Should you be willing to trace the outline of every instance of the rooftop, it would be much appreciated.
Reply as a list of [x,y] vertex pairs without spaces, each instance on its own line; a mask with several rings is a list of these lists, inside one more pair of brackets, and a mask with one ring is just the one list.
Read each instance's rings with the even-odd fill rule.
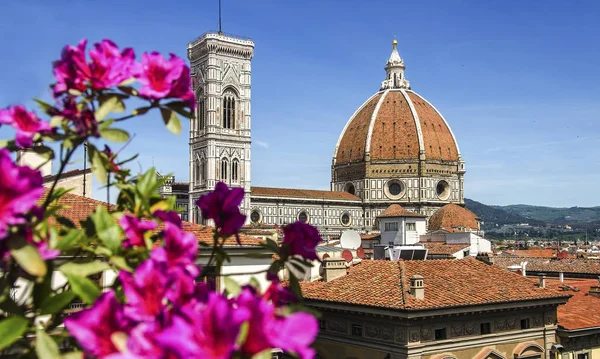
[[600,275],[600,260],[570,258],[564,259],[534,258],[498,256],[491,256],[489,259],[493,265],[502,268],[507,268],[514,265],[519,265],[524,262],[527,262],[526,271],[545,273],[558,273],[592,275]]
[[428,255],[451,255],[458,252],[466,249],[470,247],[470,244],[448,244],[444,242],[420,242],[420,244],[424,245],[427,250],[428,248]]
[[360,198],[347,192],[343,192],[322,190],[291,189],[287,188],[257,187],[251,187],[251,196],[256,197],[277,197],[298,198],[330,200],[360,201]]
[[402,207],[398,204],[392,204],[376,218],[398,217],[413,217],[426,218],[426,216],[413,212],[407,210]]
[[479,228],[478,217],[474,213],[467,209],[456,204],[447,204],[435,212],[430,218],[428,227],[429,231],[433,231],[443,229],[448,231],[457,230],[478,230]]
[[[333,302],[401,310],[416,310],[457,307],[540,299],[568,298],[569,294],[551,289],[538,288],[529,280],[517,274],[483,263],[472,258],[456,260],[391,261],[367,260],[350,268],[348,274],[329,282],[301,282],[303,296],[309,300]],[[418,300],[410,295],[410,277],[417,274],[424,277],[424,300]],[[475,290],[465,290],[466,283]]]
[[597,279],[566,279],[563,283],[556,279],[546,279],[546,285],[551,288],[555,288],[564,292],[572,295],[567,303],[558,307],[558,323],[560,327],[566,330],[576,330],[600,327],[600,297],[588,294],[591,287],[600,285]]

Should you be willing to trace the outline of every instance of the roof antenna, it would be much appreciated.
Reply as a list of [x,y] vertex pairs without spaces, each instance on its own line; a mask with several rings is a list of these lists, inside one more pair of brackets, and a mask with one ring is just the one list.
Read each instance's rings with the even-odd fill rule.
[[221,0],[218,1],[219,5],[219,30],[218,34],[221,35],[223,35],[222,31],[222,27],[221,12]]

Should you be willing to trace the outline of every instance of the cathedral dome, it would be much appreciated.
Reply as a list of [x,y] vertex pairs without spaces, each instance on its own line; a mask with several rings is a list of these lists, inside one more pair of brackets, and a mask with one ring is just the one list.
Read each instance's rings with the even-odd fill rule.
[[439,161],[459,161],[460,154],[457,142],[448,124],[438,110],[423,97],[410,89],[409,83],[404,76],[405,66],[396,49],[397,40],[394,40],[392,53],[386,64],[386,80],[382,82],[381,90],[369,98],[351,117],[343,129],[334,152],[334,166],[363,161],[384,161],[429,159]]
[[479,218],[471,211],[461,206],[452,203],[444,206],[435,212],[430,218],[428,228],[429,231],[441,230],[454,231],[474,231],[479,230]]

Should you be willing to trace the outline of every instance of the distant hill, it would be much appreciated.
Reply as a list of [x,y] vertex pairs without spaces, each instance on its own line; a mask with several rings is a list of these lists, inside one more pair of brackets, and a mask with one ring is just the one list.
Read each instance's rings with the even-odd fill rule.
[[600,206],[596,207],[581,207],[561,208],[538,206],[526,205],[518,204],[520,205],[496,206],[492,206],[492,207],[506,211],[510,213],[533,219],[555,224],[564,224],[587,223],[600,221]]
[[541,221],[531,219],[516,213],[507,211],[499,206],[489,206],[473,200],[465,198],[465,206],[474,213],[479,216],[484,223],[484,228],[492,228],[496,225],[529,223],[530,224],[541,224]]

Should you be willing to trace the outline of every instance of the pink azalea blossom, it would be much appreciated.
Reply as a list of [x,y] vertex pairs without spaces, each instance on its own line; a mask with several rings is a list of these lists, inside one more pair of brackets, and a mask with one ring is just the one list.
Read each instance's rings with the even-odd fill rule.
[[101,295],[95,302],[92,307],[72,314],[64,320],[65,326],[86,352],[99,358],[102,358],[118,351],[110,337],[115,334],[128,332],[128,326],[123,314],[123,309],[121,304],[117,300],[113,291],[109,291]]
[[165,267],[151,260],[147,260],[140,264],[136,269],[134,274],[124,271],[120,271],[119,278],[123,285],[123,289],[127,302],[123,311],[127,317],[136,320],[151,321],[163,311],[164,306],[163,301],[167,288],[167,279],[164,274]]
[[83,39],[76,47],[69,45],[64,47],[61,55],[61,59],[53,62],[53,71],[57,82],[54,86],[54,94],[59,95],[66,92],[71,89],[79,91],[84,91],[86,88],[86,79],[84,75],[89,69],[86,62],[85,51],[87,40]]
[[265,292],[263,296],[265,300],[269,301],[278,307],[288,305],[288,304],[297,302],[298,300],[297,296],[290,290],[288,288],[281,285],[278,278],[272,280],[271,283]]
[[41,173],[26,166],[17,166],[12,160],[9,152],[5,149],[0,149],[0,240],[6,237],[8,233],[8,226],[21,224],[26,222],[25,214],[37,207],[36,203],[43,193],[43,186]]
[[153,212],[154,216],[164,222],[169,222],[176,225],[177,227],[181,228],[182,226],[182,222],[181,218],[177,212],[171,211],[157,210]]
[[62,99],[61,107],[52,109],[49,111],[49,115],[54,116],[61,116],[70,121],[73,125],[77,134],[82,137],[90,136],[99,137],[98,123],[96,119],[93,111],[89,108],[87,104],[82,104],[83,108],[78,107],[78,105],[74,97],[70,96],[67,96]]
[[218,182],[214,191],[201,197],[195,204],[201,209],[203,218],[210,219],[214,221],[217,228],[222,236],[236,235],[245,222],[246,216],[240,212],[239,208],[244,196],[244,190],[241,188],[229,188],[224,182]]
[[184,60],[172,54],[168,60],[157,52],[143,53],[141,64],[139,64],[134,72],[135,76],[142,85],[139,92],[141,96],[151,99],[176,98],[187,101],[192,109],[196,106],[193,93],[191,89],[190,82],[189,68],[185,64]]
[[144,235],[149,231],[154,229],[158,226],[156,222],[149,220],[141,220],[134,216],[126,214],[121,217],[119,222],[125,233],[126,239],[122,244],[126,247],[139,247],[145,245]]
[[288,225],[284,229],[284,233],[283,244],[289,246],[289,255],[299,255],[310,260],[316,260],[318,259],[315,248],[322,239],[321,238],[317,229],[311,225],[298,221]]
[[248,317],[247,311],[234,307],[231,301],[216,293],[210,293],[208,300],[205,304],[198,304],[193,308],[189,306],[183,308],[184,315],[174,315],[169,326],[158,335],[157,339],[162,346],[175,353],[179,358],[200,359],[229,359],[236,347],[236,340],[239,334],[241,325]]
[[89,67],[89,78],[93,89],[104,89],[119,85],[124,81],[132,77],[132,71],[135,64],[134,60],[135,56],[133,49],[127,48],[120,52],[116,44],[110,40],[105,39],[98,43],[94,44],[94,49],[90,50],[91,63]]
[[198,249],[198,244],[194,235],[190,233],[184,232],[176,225],[169,222],[165,222],[165,228],[163,232],[164,240],[164,246],[154,249],[151,254],[151,258],[156,261],[166,263],[169,269],[176,267],[184,268],[193,278],[199,273],[198,268],[194,263]]
[[7,124],[12,126],[17,131],[16,138],[16,143],[19,147],[24,148],[31,147],[33,143],[33,138],[35,134],[50,131],[50,126],[48,122],[42,121],[33,113],[28,111],[22,106],[14,106],[7,109],[0,110],[0,124]]
[[135,63],[135,55],[132,49],[128,48],[120,51],[116,44],[109,40],[103,40],[99,43],[94,44],[94,48],[90,52],[91,61],[88,63],[86,59],[85,50],[87,44],[87,40],[83,39],[76,47],[67,45],[62,52],[61,59],[53,62],[54,74],[57,82],[54,87],[54,92],[56,96],[64,93],[71,89],[79,91],[84,91],[88,85],[95,89],[104,89],[116,86],[133,76],[132,73]]

